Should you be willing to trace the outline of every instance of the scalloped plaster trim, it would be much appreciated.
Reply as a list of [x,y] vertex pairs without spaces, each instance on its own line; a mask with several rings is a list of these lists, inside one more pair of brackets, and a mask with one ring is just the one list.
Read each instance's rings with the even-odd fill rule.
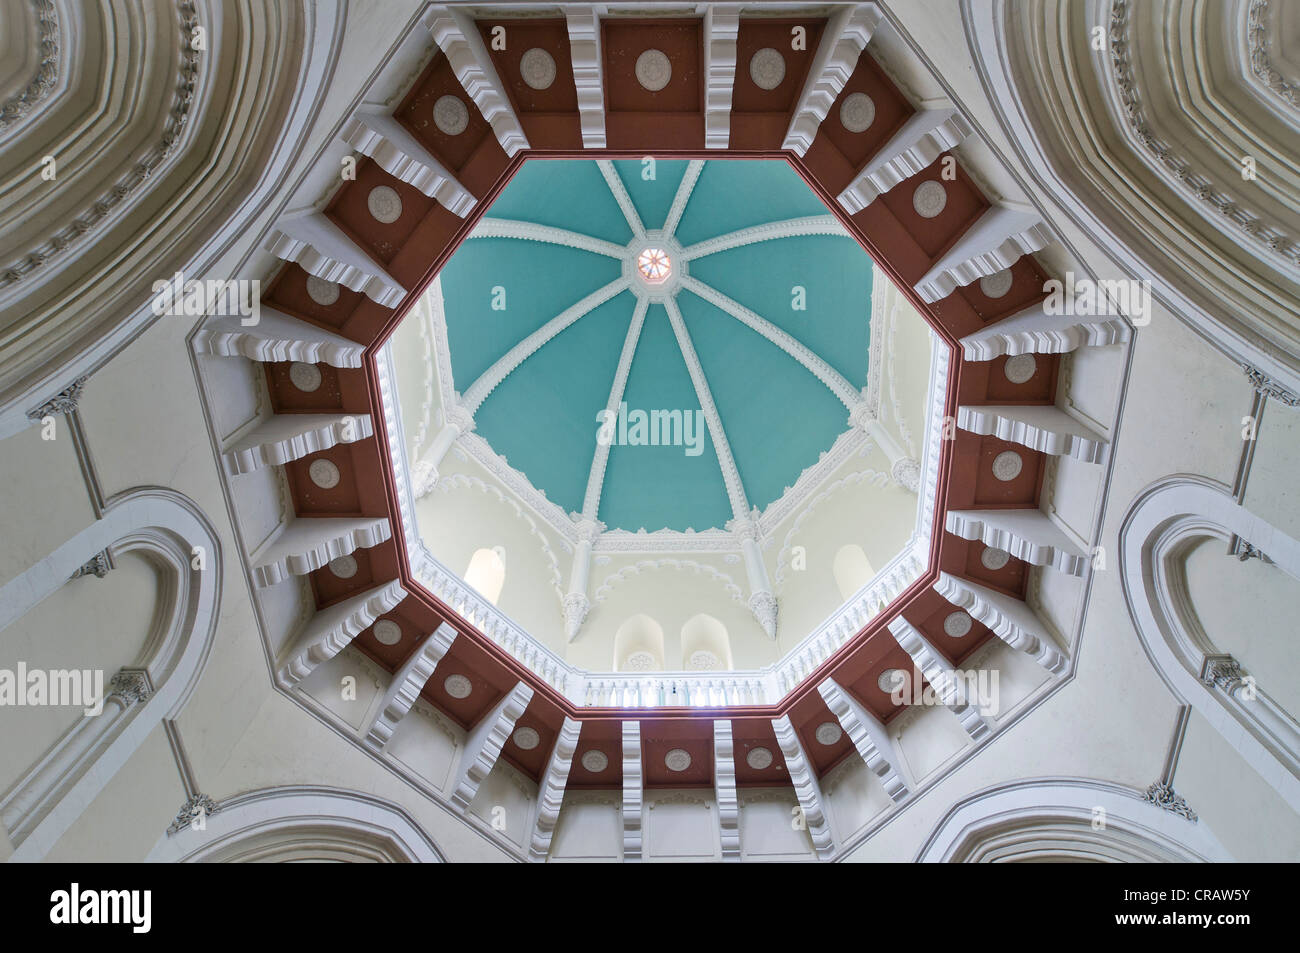
[[333,559],[359,549],[370,548],[391,538],[391,528],[387,518],[347,519],[322,517],[318,518],[293,518],[252,556],[254,582],[259,589],[278,584],[293,575],[304,575],[322,568]]
[[504,238],[533,241],[567,247],[621,260],[627,259],[627,247],[566,229],[517,220],[489,217],[484,217],[476,224],[469,237],[473,239],[494,238]]
[[479,112],[492,128],[497,139],[508,156],[513,156],[522,149],[528,148],[529,144],[520,124],[509,104],[509,100],[471,16],[460,10],[432,8],[424,16],[424,23],[451,66],[463,90],[473,101]]
[[1039,509],[1003,509],[979,511],[948,511],[946,523],[947,531],[968,540],[979,540],[988,546],[1004,550],[1016,558],[1037,566],[1050,566],[1071,575],[1082,575],[1089,560],[1050,518]]
[[451,801],[463,812],[467,811],[479,788],[499,759],[503,747],[534,694],[533,688],[521,681],[484,717],[467,738],[459,778],[450,795]]
[[601,33],[600,18],[596,10],[567,5],[563,9],[566,19],[583,145],[587,149],[602,149],[606,147],[604,95],[600,46]]
[[819,693],[842,728],[849,736],[866,767],[880,781],[891,801],[897,803],[908,797],[909,787],[895,766],[901,762],[884,726],[873,714],[858,703],[837,683],[828,677],[818,685]]
[[811,838],[816,855],[821,860],[829,859],[834,853],[834,844],[829,820],[816,775],[788,716],[783,716],[772,721],[772,726],[787,767],[790,780],[801,808],[807,831]]
[[566,716],[558,735],[544,774],[539,785],[537,814],[529,847],[530,860],[543,862],[548,856],[553,836],[565,798],[565,790],[573,759],[578,744],[581,727],[581,722]]
[[341,444],[367,439],[373,435],[371,415],[278,414],[263,421],[222,455],[227,473],[232,476],[251,472],[263,467],[281,465]]
[[381,750],[391,738],[401,720],[407,715],[439,663],[459,634],[456,629],[444,622],[433,633],[429,635],[394,674],[365,736],[366,742]]
[[1053,239],[1050,229],[1035,213],[996,205],[991,207],[963,233],[954,246],[935,263],[914,288],[924,302],[933,303],[943,299],[960,287],[1008,268],[1022,257],[1046,247]]
[[848,7],[832,16],[823,34],[816,56],[810,69],[782,147],[803,156],[816,138],[820,126],[856,68],[859,58],[883,16],[875,5],[867,3]]
[[317,611],[307,622],[292,642],[292,647],[277,670],[281,679],[292,685],[298,683],[318,666],[331,659],[374,623],[377,618],[395,608],[406,596],[406,592],[396,579],[344,601]]
[[1107,440],[1056,406],[964,405],[958,408],[957,426],[966,431],[1017,443],[1037,451],[1058,456],[1069,456],[1087,463],[1101,463],[1109,444]]
[[357,113],[344,127],[342,137],[347,144],[375,161],[378,166],[395,178],[416,188],[459,217],[465,217],[473,208],[477,201],[446,168],[423,147],[417,140],[389,115],[380,113]]
[[1040,620],[1028,604],[942,571],[933,588],[938,594],[985,626],[1010,647],[1031,657],[1053,675],[1064,675],[1069,661],[1044,631]]
[[772,222],[737,230],[684,247],[682,253],[683,260],[689,261],[750,244],[795,237],[817,236],[852,237],[834,215],[818,215]]
[[259,324],[250,327],[224,328],[216,326],[199,328],[193,339],[193,348],[196,355],[218,357],[239,357],[266,363],[294,361],[306,363],[322,363],[339,368],[361,368],[365,346],[342,336],[262,306]]
[[925,109],[916,112],[876,155],[846,189],[837,197],[840,203],[851,215],[861,211],[881,195],[932,165],[942,154],[954,148],[973,132],[970,122],[955,108]]
[[365,294],[375,302],[389,308],[396,308],[405,297],[406,291],[373,259],[322,213],[314,212],[284,221],[271,232],[264,247],[267,252],[285,261],[297,263],[308,273]]
[[1055,354],[1068,352],[1084,346],[1099,347],[1122,344],[1129,340],[1131,333],[1128,323],[1120,316],[1098,316],[1093,318],[1065,315],[1047,315],[1041,302],[960,340],[964,359],[971,361],[987,361],[1003,355],[1011,356],[1027,353]]

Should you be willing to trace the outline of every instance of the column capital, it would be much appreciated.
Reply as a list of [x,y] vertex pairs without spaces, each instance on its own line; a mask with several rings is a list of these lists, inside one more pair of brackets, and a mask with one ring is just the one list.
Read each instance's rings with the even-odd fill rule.
[[88,376],[81,376],[55,395],[37,407],[27,412],[27,418],[38,421],[48,416],[73,413],[76,409],[84,386],[88,379]]

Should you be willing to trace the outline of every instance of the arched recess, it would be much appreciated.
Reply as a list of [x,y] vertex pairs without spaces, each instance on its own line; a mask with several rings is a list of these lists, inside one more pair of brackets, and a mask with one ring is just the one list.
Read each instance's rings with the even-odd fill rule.
[[838,549],[833,560],[832,569],[836,584],[842,599],[847,600],[874,579],[875,573],[862,547],[856,544],[845,544]]
[[729,634],[725,625],[713,616],[701,612],[687,620],[680,633],[683,669],[689,671],[699,671],[732,670],[733,664]]
[[501,547],[495,548],[480,548],[473,553],[464,575],[464,581],[493,605],[497,605],[506,578],[506,567]]
[[1218,652],[1197,619],[1183,582],[1182,565],[1189,550],[1207,537],[1218,537],[1225,545],[1234,534],[1266,555],[1280,571],[1300,580],[1300,543],[1246,510],[1216,485],[1197,477],[1174,477],[1152,485],[1137,498],[1120,528],[1120,569],[1128,610],[1148,658],[1174,694],[1193,707],[1293,806],[1300,806],[1300,724],[1267,693],[1268,673],[1244,673],[1232,657]]
[[327,787],[287,786],[249,792],[221,802],[219,809],[206,818],[203,829],[188,827],[161,837],[145,860],[152,862],[238,863],[245,862],[366,862],[439,863],[447,860],[434,842],[404,810],[392,803],[364,793]]
[[195,503],[173,490],[141,486],[110,498],[102,517],[0,589],[0,631],[67,582],[80,567],[102,550],[143,554],[161,571],[159,606],[140,655],[123,660],[101,714],[81,717],[0,799],[0,817],[15,848],[13,860],[40,860],[162,720],[174,719],[189,699],[211,650],[218,617],[222,572],[221,546],[215,530]]
[[1139,862],[1143,863],[1228,862],[1234,860],[1202,822],[1193,823],[1142,800],[1138,792],[1110,782],[1065,778],[1027,779],[978,792],[957,803],[948,811],[917,854],[916,862]]
[[660,671],[665,670],[665,643],[663,629],[656,620],[646,614],[637,614],[624,621],[616,631],[614,643],[614,672],[627,672]]

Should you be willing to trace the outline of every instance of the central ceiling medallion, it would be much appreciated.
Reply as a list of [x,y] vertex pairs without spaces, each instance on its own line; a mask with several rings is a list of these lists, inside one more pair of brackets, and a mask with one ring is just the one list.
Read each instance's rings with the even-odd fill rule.
[[651,247],[643,250],[637,257],[636,267],[642,278],[649,284],[660,285],[667,281],[671,274],[671,260],[666,252],[662,248]]

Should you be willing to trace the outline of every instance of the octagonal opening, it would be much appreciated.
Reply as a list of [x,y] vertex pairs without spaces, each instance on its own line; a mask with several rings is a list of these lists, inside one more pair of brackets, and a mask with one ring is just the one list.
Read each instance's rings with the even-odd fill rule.
[[[410,493],[412,551],[436,571],[411,573],[451,603],[432,578],[462,578],[475,551],[503,553],[509,569],[494,606],[465,602],[471,622],[509,625],[565,664],[590,672],[769,673],[805,641],[831,630],[846,632],[893,597],[879,584],[909,559],[919,559],[926,447],[931,425],[934,341],[930,327],[790,164],[781,159],[529,159],[524,162],[389,339],[380,357],[395,397],[393,466]],[[632,619],[650,619],[663,633],[662,651],[625,659],[617,636]],[[849,545],[875,574],[846,598],[842,554]],[[709,619],[709,646],[699,647],[700,617]]]

